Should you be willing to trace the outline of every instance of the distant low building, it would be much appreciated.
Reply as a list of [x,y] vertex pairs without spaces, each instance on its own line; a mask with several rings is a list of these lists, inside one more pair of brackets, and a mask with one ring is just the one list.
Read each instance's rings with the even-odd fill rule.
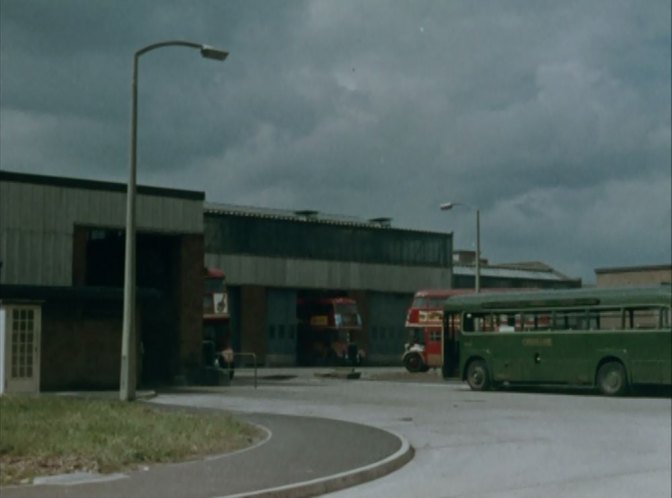
[[[480,263],[480,282],[481,288],[540,288],[544,289],[561,288],[578,288],[582,286],[582,279],[568,277],[542,262],[523,262],[500,264],[490,264],[487,259],[481,258]],[[470,251],[461,250],[453,252],[453,288],[474,288],[476,270],[475,266],[476,260],[475,251]]]
[[599,268],[595,270],[596,276],[596,287],[638,286],[662,284],[672,284],[672,265],[668,264],[666,265],[657,265],[603,268]]

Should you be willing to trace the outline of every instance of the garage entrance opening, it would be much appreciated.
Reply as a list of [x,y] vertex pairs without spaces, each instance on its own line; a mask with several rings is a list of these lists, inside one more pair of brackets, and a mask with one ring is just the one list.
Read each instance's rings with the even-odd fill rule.
[[[138,370],[143,384],[152,384],[169,382],[176,373],[179,352],[178,335],[179,309],[177,296],[179,285],[180,266],[179,257],[179,236],[173,235],[138,233],[136,245],[136,268],[138,288],[155,291],[159,298],[144,300],[139,308],[140,314],[139,332],[141,357]],[[125,233],[121,230],[91,228],[87,230],[86,245],[85,286],[123,288],[124,269]]]

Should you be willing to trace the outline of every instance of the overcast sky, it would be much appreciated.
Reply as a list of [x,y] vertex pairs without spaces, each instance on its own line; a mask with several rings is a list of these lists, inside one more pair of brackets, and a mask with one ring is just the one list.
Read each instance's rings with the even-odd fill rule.
[[671,110],[671,16],[669,0],[390,1],[298,1],[0,0],[0,168],[11,171],[126,182],[128,173],[131,72],[134,51],[163,40],[188,40],[225,48],[231,56],[223,63],[202,59],[197,51],[181,47],[164,48],[144,55],[140,61],[138,179],[141,184],[205,191],[208,201],[294,210],[309,209],[364,218],[392,217],[394,227],[454,232],[455,249],[475,249],[475,213],[466,206],[442,213],[437,205],[450,200],[481,208],[482,253],[490,262],[541,261],[572,277],[594,282],[594,268],[669,263],[672,259]]

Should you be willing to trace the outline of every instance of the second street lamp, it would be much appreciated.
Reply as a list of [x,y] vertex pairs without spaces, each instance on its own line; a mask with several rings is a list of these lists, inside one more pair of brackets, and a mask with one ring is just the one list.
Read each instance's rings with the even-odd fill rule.
[[479,209],[468,204],[457,202],[448,202],[440,205],[440,210],[450,210],[456,206],[464,206],[475,210],[476,214],[476,245],[475,288],[475,293],[480,293],[480,263],[481,259],[480,242],[480,211]]
[[120,400],[127,401],[135,399],[136,378],[134,345],[136,340],[135,319],[136,291],[136,207],[137,135],[137,91],[139,58],[146,53],[159,48],[171,46],[181,46],[200,50],[201,55],[205,58],[222,61],[228,56],[228,52],[206,45],[187,41],[173,40],[149,45],[135,52],[133,64],[131,118],[131,136],[129,178],[127,190],[126,225],[125,256],[123,311],[122,340],[120,378]]

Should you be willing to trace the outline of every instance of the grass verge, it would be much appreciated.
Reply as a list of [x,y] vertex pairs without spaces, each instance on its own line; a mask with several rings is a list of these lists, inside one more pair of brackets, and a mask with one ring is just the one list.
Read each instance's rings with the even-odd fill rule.
[[161,409],[139,402],[129,403],[125,402],[52,396],[27,397],[23,396],[1,396],[0,401],[0,485],[30,483],[33,477],[80,471],[107,473],[135,467],[144,464],[185,460],[209,454],[224,453],[247,447],[263,437],[262,430],[237,420],[226,412],[204,412],[200,413]]

